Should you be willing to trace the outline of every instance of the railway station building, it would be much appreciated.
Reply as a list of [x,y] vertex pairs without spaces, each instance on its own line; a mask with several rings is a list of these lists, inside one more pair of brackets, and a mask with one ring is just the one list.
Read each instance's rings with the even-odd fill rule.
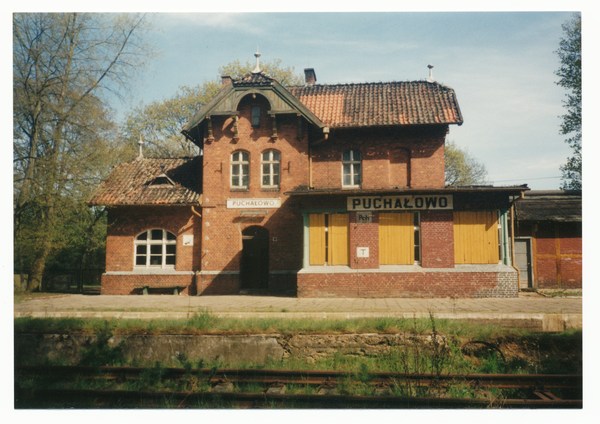
[[202,152],[197,157],[147,158],[140,152],[139,158],[116,167],[96,191],[88,204],[108,207],[107,257],[101,288],[102,294],[181,293],[191,295],[221,295],[251,293],[278,294],[302,297],[517,297],[519,288],[518,271],[513,265],[509,216],[515,202],[528,187],[445,187],[444,145],[451,126],[464,124],[455,90],[429,78],[418,81],[317,85],[315,70],[305,69],[305,85],[285,87],[258,68],[253,71],[235,80],[224,75],[221,91],[188,120],[181,133]]

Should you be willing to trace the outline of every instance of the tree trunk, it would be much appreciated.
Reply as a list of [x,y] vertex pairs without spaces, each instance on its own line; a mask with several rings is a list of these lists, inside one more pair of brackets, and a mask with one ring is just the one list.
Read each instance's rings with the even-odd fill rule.
[[27,283],[27,291],[40,291],[43,276],[45,268],[46,260],[50,251],[52,245],[50,236],[46,235],[42,240],[42,244],[40,248],[37,253],[33,263]]

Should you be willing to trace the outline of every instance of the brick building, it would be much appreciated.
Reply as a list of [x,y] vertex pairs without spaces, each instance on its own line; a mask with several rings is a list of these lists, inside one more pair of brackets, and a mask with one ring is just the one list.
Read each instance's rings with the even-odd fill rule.
[[140,293],[143,285],[172,291],[174,285],[191,295],[232,294],[249,292],[282,293],[304,297],[515,297],[518,292],[517,272],[512,265],[507,217],[513,199],[519,197],[526,187],[444,187],[444,142],[450,126],[464,123],[454,90],[431,79],[427,81],[317,85],[314,69],[305,70],[306,82],[304,86],[284,87],[260,70],[256,70],[236,80],[224,76],[222,91],[192,117],[181,132],[202,150],[203,155],[192,158],[140,158],[117,167],[91,198],[90,205],[109,206],[106,271],[102,279],[102,294]]
[[582,288],[582,194],[580,190],[566,191],[554,190],[552,191],[528,191],[522,199],[515,203],[516,216],[515,225],[515,264],[520,270],[520,288],[553,289],[571,289]]

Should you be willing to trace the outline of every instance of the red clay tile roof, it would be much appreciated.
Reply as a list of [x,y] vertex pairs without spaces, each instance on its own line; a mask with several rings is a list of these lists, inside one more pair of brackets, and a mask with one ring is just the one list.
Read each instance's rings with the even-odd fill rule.
[[242,76],[237,79],[232,80],[236,86],[255,85],[271,85],[275,79],[266,74],[262,72],[258,73],[253,73],[249,72]]
[[329,85],[313,85],[285,87],[289,92],[297,98],[320,119],[330,127],[373,126],[424,124],[462,124],[463,120],[454,90],[436,82],[414,81],[408,82],[369,83]]
[[[187,158],[141,158],[116,166],[95,192],[88,203],[89,206],[132,205],[187,204],[197,204],[201,198],[202,176],[202,157]],[[165,164],[164,173],[176,184],[149,185],[162,173],[161,164]]]

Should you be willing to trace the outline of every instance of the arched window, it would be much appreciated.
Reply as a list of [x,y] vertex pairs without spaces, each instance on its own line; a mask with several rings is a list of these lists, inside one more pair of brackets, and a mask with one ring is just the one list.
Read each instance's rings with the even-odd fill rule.
[[361,173],[361,164],[362,160],[361,153],[357,150],[349,150],[342,153],[342,187],[360,187],[362,182]]
[[268,150],[263,152],[261,161],[262,167],[262,173],[261,186],[267,188],[274,188],[279,187],[280,181],[280,167],[281,157],[279,152],[275,150]]
[[249,153],[242,151],[237,151],[232,154],[231,159],[231,188],[248,188],[249,184]]
[[150,229],[136,236],[135,241],[135,267],[152,267],[171,268],[175,266],[176,260],[176,235],[168,231],[161,229]]

